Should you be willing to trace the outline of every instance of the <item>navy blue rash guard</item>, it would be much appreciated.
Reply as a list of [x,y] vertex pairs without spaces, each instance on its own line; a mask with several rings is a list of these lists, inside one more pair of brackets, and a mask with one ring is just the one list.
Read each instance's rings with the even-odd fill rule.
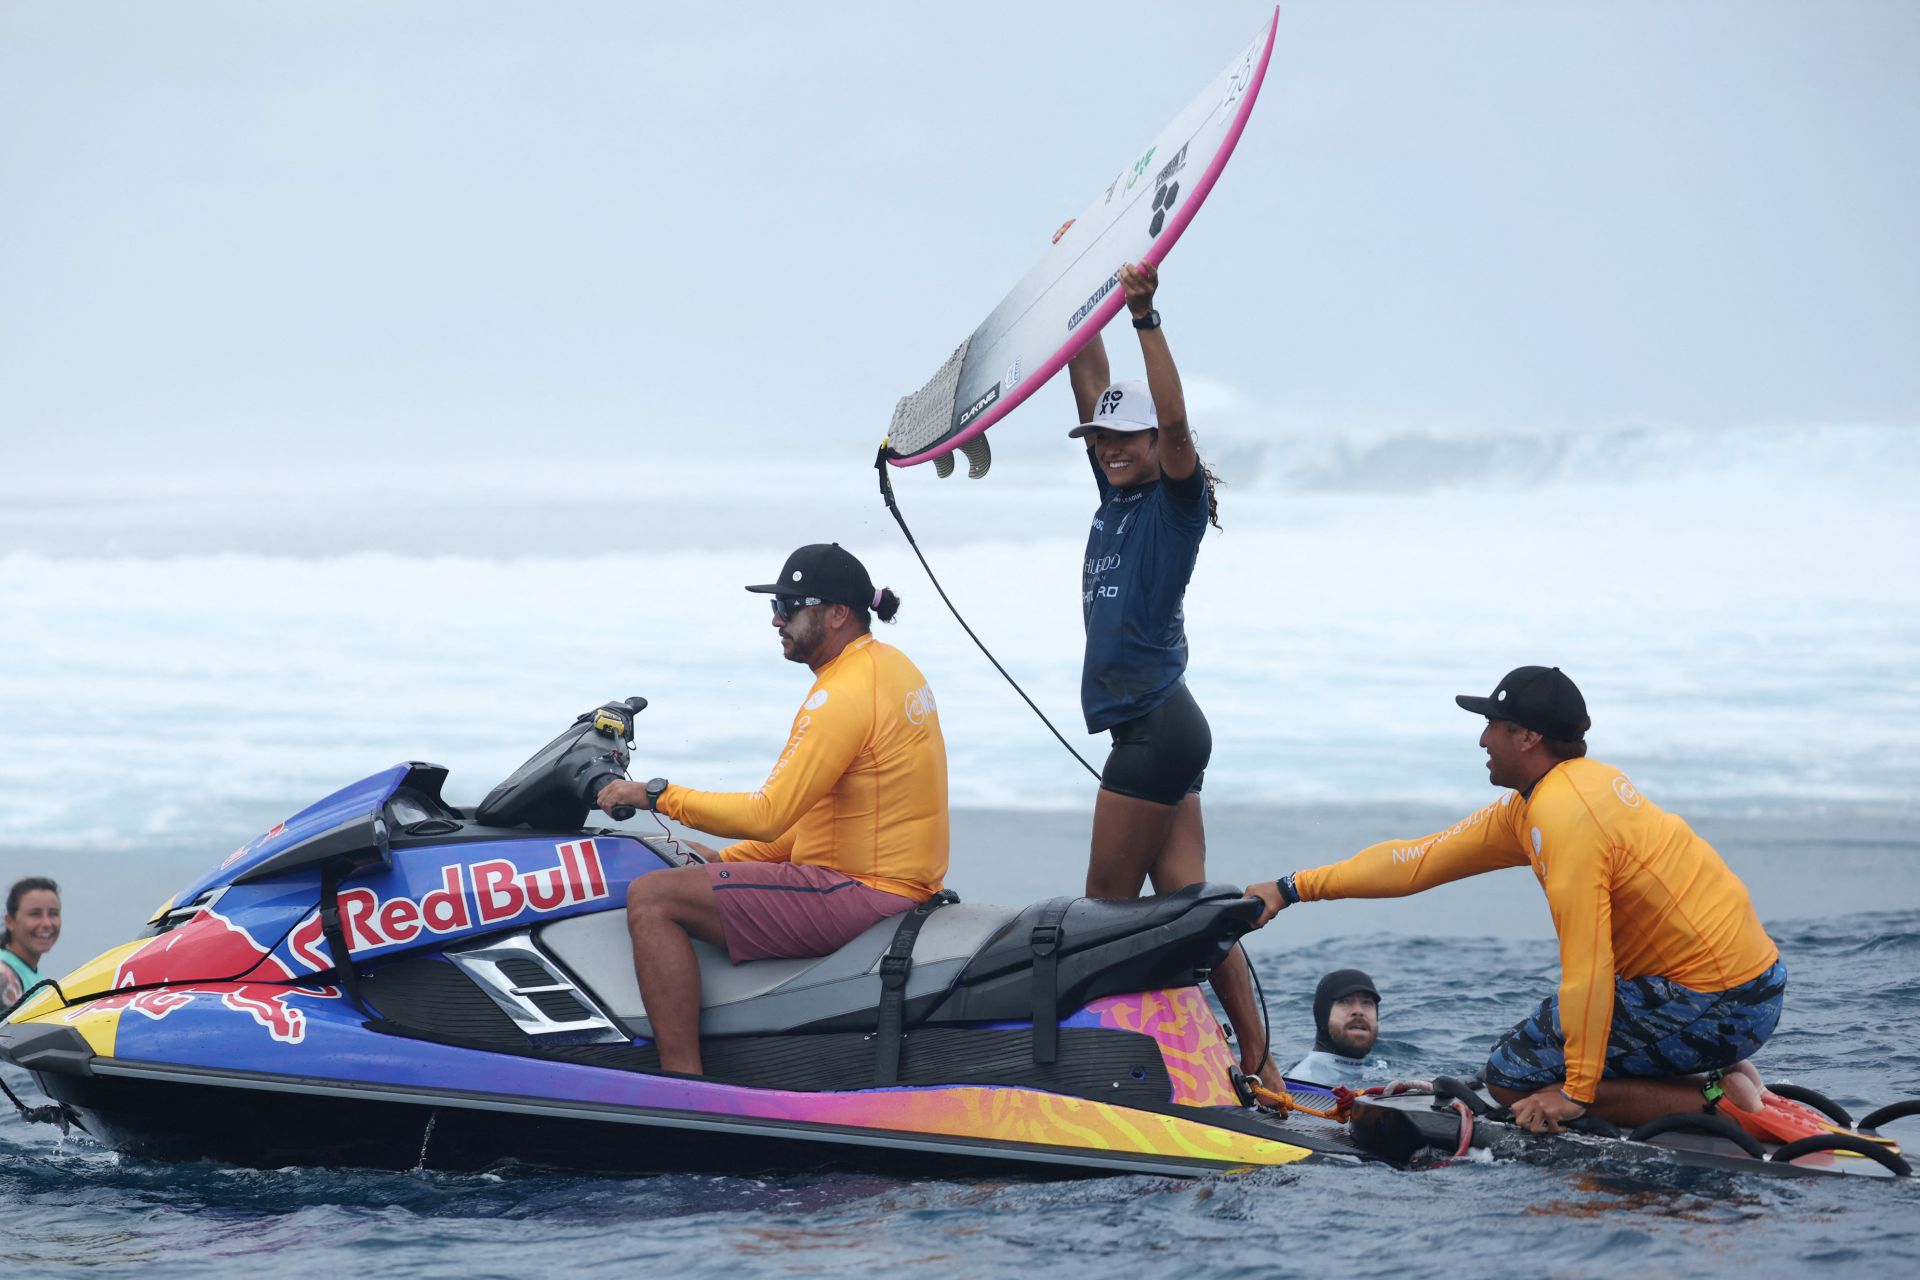
[[1083,615],[1087,637],[1082,686],[1083,713],[1090,733],[1098,733],[1154,710],[1180,684],[1188,661],[1182,602],[1208,521],[1207,482],[1202,468],[1181,481],[1170,478],[1124,489],[1111,486],[1088,451],[1102,499],[1090,529],[1083,569]]

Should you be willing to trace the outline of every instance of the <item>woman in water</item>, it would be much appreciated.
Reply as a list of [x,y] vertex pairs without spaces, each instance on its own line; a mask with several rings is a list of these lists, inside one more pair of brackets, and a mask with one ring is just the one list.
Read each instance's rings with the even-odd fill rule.
[[[1218,526],[1214,479],[1201,462],[1188,426],[1181,383],[1154,303],[1158,270],[1144,262],[1121,267],[1118,274],[1144,357],[1147,380],[1111,383],[1104,343],[1097,333],[1068,367],[1080,423],[1069,436],[1084,439],[1101,496],[1087,542],[1082,588],[1086,642],[1081,699],[1089,733],[1110,732],[1112,744],[1096,799],[1086,893],[1095,898],[1135,899],[1147,881],[1162,895],[1205,880],[1205,844],[1199,792],[1211,749],[1210,727],[1184,681],[1188,653],[1182,604],[1205,529]],[[1241,1045],[1243,1069],[1278,1087],[1247,959],[1237,946],[1211,978]]]
[[58,887],[53,880],[42,877],[29,877],[16,882],[7,895],[4,927],[0,929],[0,1011],[6,1010],[43,977],[37,967],[44,955],[53,947],[61,932],[61,909]]

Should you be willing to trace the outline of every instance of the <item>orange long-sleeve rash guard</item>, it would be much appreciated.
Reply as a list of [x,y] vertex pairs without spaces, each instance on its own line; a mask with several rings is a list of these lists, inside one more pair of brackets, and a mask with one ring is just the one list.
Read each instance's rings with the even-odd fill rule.
[[1530,865],[1544,888],[1559,938],[1562,973],[1559,1002],[1567,1069],[1566,1094],[1589,1104],[1603,1072],[1613,1013],[1614,979],[1662,976],[1699,991],[1724,991],[1756,977],[1778,960],[1778,950],[1759,921],[1746,888],[1715,850],[1682,820],[1649,802],[1612,766],[1584,758],[1559,763],[1537,783],[1529,797],[1511,792],[1446,831],[1415,841],[1383,841],[1339,863],[1296,873],[1294,883],[1303,901],[1402,896],[1497,868]]
[[853,642],[816,673],[816,679],[793,722],[790,738],[763,785],[751,793],[718,793],[669,785],[656,802],[661,813],[701,830],[740,840],[718,852],[725,861],[785,861],[827,867],[879,890],[923,900],[941,889],[950,857],[946,754],[936,706],[926,678],[902,652],[867,635]]

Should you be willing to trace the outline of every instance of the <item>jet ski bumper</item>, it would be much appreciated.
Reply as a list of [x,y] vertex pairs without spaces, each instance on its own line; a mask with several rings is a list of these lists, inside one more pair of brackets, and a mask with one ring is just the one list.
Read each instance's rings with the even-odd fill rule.
[[95,1051],[74,1027],[58,1024],[29,1022],[22,1024],[0,1024],[0,1058],[38,1075],[45,1074],[84,1078],[91,1077]]

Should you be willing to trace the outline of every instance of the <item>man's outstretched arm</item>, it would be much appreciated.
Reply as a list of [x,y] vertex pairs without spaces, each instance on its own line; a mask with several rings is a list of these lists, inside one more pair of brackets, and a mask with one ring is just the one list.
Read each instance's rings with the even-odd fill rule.
[[1304,870],[1247,888],[1246,896],[1258,898],[1266,905],[1258,924],[1265,925],[1276,913],[1295,902],[1408,896],[1461,878],[1504,867],[1526,865],[1527,859],[1512,827],[1517,797],[1511,793],[1442,832],[1415,840],[1392,840],[1373,845],[1340,862]]

